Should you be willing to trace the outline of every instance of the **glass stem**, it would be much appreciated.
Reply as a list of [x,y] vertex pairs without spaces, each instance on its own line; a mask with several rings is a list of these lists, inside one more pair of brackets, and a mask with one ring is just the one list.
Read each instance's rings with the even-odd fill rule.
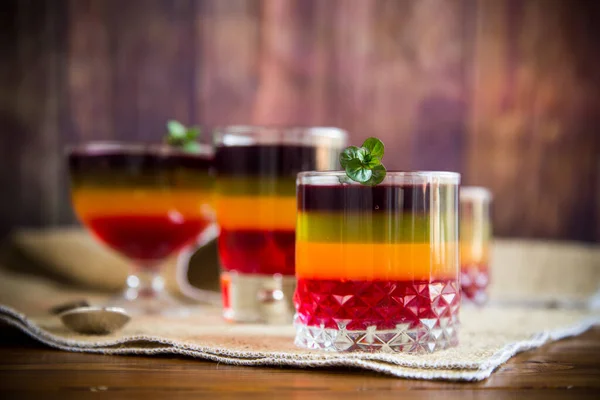
[[164,290],[164,279],[155,271],[146,269],[136,268],[132,272],[127,279],[126,299],[131,300],[141,298],[153,298],[158,296]]

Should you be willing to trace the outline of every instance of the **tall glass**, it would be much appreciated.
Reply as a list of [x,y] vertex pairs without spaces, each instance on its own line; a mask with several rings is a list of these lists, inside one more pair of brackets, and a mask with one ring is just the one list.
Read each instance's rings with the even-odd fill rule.
[[221,276],[224,316],[228,320],[246,322],[291,322],[293,314],[292,298],[295,285],[294,270],[294,259],[296,212],[295,187],[296,174],[301,171],[335,169],[339,153],[346,144],[346,133],[338,128],[233,126],[217,129],[215,133],[217,180],[216,198],[218,223],[220,227],[218,245],[222,271]]
[[296,275],[298,281],[294,301],[296,309],[296,344],[304,348],[343,351],[431,352],[457,344],[458,316],[460,304],[458,226],[458,196],[459,174],[447,172],[388,172],[383,182],[376,186],[364,186],[347,179],[344,172],[306,172],[298,175],[297,198]]
[[68,159],[71,182],[72,204],[80,220],[99,240],[131,261],[131,272],[126,282],[126,290],[109,304],[125,307],[132,314],[159,313],[163,314],[180,313],[184,308],[164,291],[164,283],[159,273],[164,260],[187,244],[196,240],[214,221],[214,211],[211,203],[213,180],[212,171],[213,147],[202,145],[197,153],[190,154],[165,145],[151,145],[96,142],[71,148],[68,152]]
[[488,299],[487,289],[489,282],[489,269],[491,230],[490,211],[490,205],[492,197],[490,191],[482,187],[462,187],[460,191],[460,237],[461,259],[461,285],[463,296],[463,301],[481,305],[485,304]]

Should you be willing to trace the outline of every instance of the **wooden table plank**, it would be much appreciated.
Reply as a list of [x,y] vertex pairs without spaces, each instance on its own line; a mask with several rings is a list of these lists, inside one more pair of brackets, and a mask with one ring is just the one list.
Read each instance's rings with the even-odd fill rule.
[[519,354],[504,365],[486,381],[474,383],[461,383],[397,379],[349,368],[303,370],[287,368],[253,368],[232,366],[178,357],[163,356],[159,357],[110,356],[64,352],[44,347],[12,329],[1,327],[0,332],[0,397],[5,398],[38,396],[44,392],[43,397],[79,397],[91,394],[96,396],[102,393],[119,397],[124,395],[148,399],[174,395],[188,397],[232,398],[238,396],[247,399],[274,396],[278,398],[328,398],[339,396],[350,398],[376,395],[383,398],[422,396],[427,398],[441,396],[448,398],[480,397],[541,398],[546,400],[556,398],[598,398],[600,393],[600,326],[579,336],[549,344],[539,349]]

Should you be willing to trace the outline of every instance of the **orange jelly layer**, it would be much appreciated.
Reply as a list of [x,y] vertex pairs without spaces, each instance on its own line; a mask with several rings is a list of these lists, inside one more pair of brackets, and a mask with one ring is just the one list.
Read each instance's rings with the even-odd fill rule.
[[461,241],[460,246],[460,250],[461,264],[464,265],[473,264],[488,263],[489,259],[489,245],[485,244],[475,244],[471,242],[467,241]]
[[296,223],[296,196],[218,196],[216,200],[216,206],[218,222],[221,227],[225,229],[236,230],[294,230]]
[[85,219],[96,216],[119,215],[150,215],[176,213],[188,218],[200,217],[207,218],[212,214],[212,193],[196,189],[192,190],[186,189],[173,189],[163,190],[159,189],[135,188],[120,189],[88,188],[76,188],[72,190],[72,198],[74,207],[80,218]]
[[418,280],[441,279],[456,279],[458,275],[458,243],[447,242],[439,245],[433,245],[426,243],[350,243],[334,242],[330,243],[297,241],[296,246],[296,278],[313,279],[361,280]]

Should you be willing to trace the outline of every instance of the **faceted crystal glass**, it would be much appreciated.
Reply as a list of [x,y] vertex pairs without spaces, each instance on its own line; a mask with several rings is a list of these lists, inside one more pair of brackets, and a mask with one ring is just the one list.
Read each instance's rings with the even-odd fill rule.
[[492,197],[490,191],[482,187],[461,187],[460,192],[460,241],[461,263],[461,278],[462,298],[464,302],[482,305],[488,301],[489,267],[491,233],[490,204]]
[[196,240],[214,221],[214,211],[211,203],[213,182],[212,169],[213,147],[202,145],[197,153],[187,153],[165,145],[151,145],[116,143],[89,143],[69,149],[68,159],[71,182],[71,197],[73,206],[79,219],[101,242],[131,261],[131,271],[126,283],[126,291],[111,301],[109,305],[122,306],[133,314],[161,313],[166,314],[183,312],[184,308],[164,291],[164,285],[160,272],[164,260],[187,244]]
[[365,186],[348,179],[343,172],[309,172],[298,174],[297,190],[296,272],[297,286],[294,298],[295,308],[296,344],[304,348],[338,351],[429,352],[457,345],[458,317],[460,303],[458,225],[458,196],[459,174],[446,172],[389,172],[381,185]]

